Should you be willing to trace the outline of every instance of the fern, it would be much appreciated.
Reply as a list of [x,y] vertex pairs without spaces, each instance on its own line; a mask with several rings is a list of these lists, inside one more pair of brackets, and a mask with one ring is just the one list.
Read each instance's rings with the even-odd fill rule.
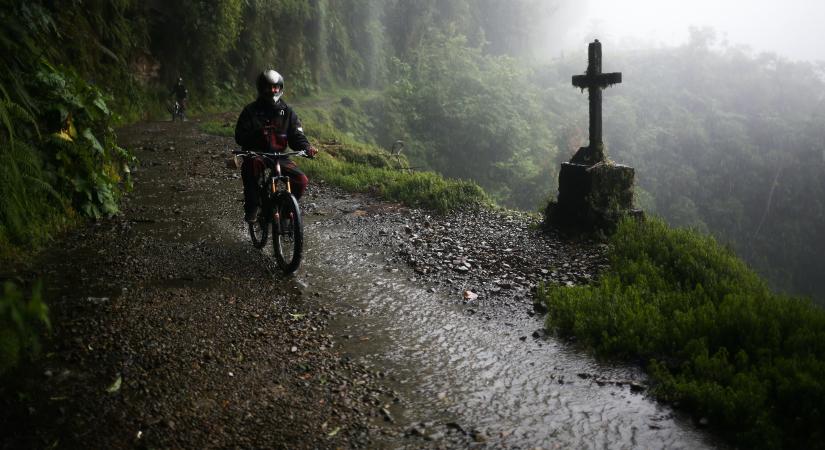
[[51,328],[48,312],[48,308],[42,299],[42,285],[38,283],[33,287],[30,296],[24,296],[22,289],[13,283],[8,281],[3,284],[3,288],[0,294],[0,376],[15,366],[24,358],[30,356],[36,356],[40,348],[38,335]]
[[48,196],[57,199],[57,203],[65,208],[65,198],[56,191],[44,178],[41,159],[37,150],[23,140],[15,139],[20,130],[34,130],[36,136],[41,136],[34,116],[25,108],[9,99],[7,90],[2,87],[2,93],[6,98],[0,101],[0,118],[5,125],[6,135],[0,134],[0,138],[6,138],[0,141],[0,224],[0,237],[4,241],[9,241],[21,244],[31,243],[40,228],[39,224],[54,213],[54,208],[45,200]]
[[[23,232],[26,214],[25,201],[26,194],[25,189],[25,185],[15,160],[10,156],[11,152],[6,150],[6,145],[3,145],[3,151],[0,155],[0,186],[0,217],[6,231],[13,240],[19,240]],[[8,146],[14,146],[14,143],[9,143]]]
[[[0,118],[6,127],[7,132],[10,140],[13,140],[14,133],[14,129],[12,125],[11,118],[11,114],[9,111],[10,107],[13,103],[7,99],[0,102]],[[2,89],[4,95],[6,95],[5,89]]]

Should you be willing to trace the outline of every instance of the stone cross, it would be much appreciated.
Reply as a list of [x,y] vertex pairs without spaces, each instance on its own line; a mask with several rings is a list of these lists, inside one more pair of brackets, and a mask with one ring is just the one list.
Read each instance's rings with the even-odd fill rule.
[[622,83],[622,76],[621,72],[609,73],[602,73],[602,61],[601,43],[596,40],[588,45],[588,66],[585,75],[576,75],[572,77],[572,84],[576,87],[583,89],[587,88],[589,96],[589,146],[581,148],[576,154],[571,162],[578,163],[594,164],[600,162],[604,159],[604,154],[602,136],[602,89],[614,84]]

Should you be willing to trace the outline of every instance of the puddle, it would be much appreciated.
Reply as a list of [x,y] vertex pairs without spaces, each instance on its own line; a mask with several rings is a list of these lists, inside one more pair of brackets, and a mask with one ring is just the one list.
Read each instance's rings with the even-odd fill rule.
[[[645,377],[636,367],[601,364],[556,339],[543,337],[541,319],[526,316],[506,321],[484,319],[484,305],[478,305],[473,314],[451,291],[420,283],[405,267],[395,273],[385,269],[384,255],[357,246],[350,238],[353,232],[332,221],[319,221],[316,216],[307,222],[307,245],[305,261],[298,278],[336,314],[329,330],[335,337],[341,351],[375,370],[386,373],[388,386],[398,392],[402,402],[387,407],[396,423],[406,430],[426,421],[435,441],[452,431],[470,434],[482,445],[494,447],[625,448],[712,448],[719,445],[671,408],[652,401],[639,388]],[[416,444],[403,434],[386,444],[392,447]]]

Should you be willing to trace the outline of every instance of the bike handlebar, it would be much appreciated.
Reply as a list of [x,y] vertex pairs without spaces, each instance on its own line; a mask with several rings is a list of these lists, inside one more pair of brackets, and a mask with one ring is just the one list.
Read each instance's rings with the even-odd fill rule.
[[304,150],[300,151],[279,152],[273,153],[268,153],[251,151],[243,150],[233,150],[232,153],[233,154],[244,156],[260,156],[272,158],[274,157],[278,157],[299,156],[304,157],[311,158]]

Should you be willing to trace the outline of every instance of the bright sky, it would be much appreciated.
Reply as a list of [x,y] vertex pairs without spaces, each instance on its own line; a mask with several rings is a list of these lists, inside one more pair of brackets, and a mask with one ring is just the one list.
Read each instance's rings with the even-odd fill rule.
[[714,27],[720,41],[727,41],[729,45],[747,45],[756,52],[771,51],[795,60],[825,60],[825,0],[560,0],[562,5],[550,26],[560,31],[550,38],[557,44],[550,46],[556,52],[563,49],[569,51],[581,46],[593,37],[597,37],[607,46],[638,47],[656,45],[678,45],[687,42],[689,26]]

